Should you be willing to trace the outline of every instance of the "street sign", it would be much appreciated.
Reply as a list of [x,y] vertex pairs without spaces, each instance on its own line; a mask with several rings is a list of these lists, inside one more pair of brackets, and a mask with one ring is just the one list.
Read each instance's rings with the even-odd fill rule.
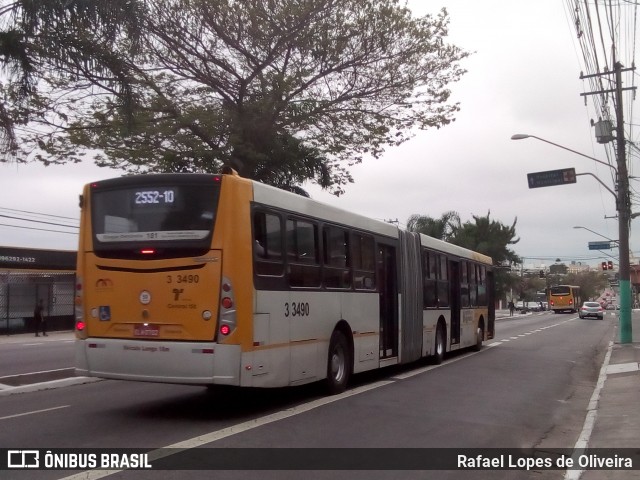
[[536,188],[560,185],[574,183],[576,183],[576,174],[574,168],[563,169],[530,173],[527,174],[529,188]]
[[594,242],[589,242],[588,245],[589,250],[610,250],[611,248],[611,242],[607,241],[598,241]]

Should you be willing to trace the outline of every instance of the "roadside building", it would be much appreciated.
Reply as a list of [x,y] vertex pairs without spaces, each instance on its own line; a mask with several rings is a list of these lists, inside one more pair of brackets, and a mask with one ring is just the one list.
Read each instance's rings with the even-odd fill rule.
[[74,300],[76,251],[34,249],[0,246],[0,333],[7,334],[34,332],[33,315],[35,305],[42,299],[44,303],[44,313],[48,330],[72,330],[74,325]]

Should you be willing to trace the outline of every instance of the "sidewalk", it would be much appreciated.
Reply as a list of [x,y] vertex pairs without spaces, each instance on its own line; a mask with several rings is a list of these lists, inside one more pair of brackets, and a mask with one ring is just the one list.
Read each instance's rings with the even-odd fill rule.
[[40,335],[37,337],[32,333],[18,333],[10,335],[4,334],[0,335],[0,344],[20,343],[24,343],[30,339],[32,339],[34,343],[60,341],[71,341],[75,339],[75,333],[71,330],[64,331],[55,331],[47,332],[47,336]]
[[578,471],[566,478],[585,480],[615,480],[640,479],[640,404],[640,314],[637,310],[632,312],[632,343],[619,344],[619,328],[616,328],[616,338],[610,350],[610,358],[605,359],[597,386],[587,411],[586,428],[591,416],[594,421],[590,438],[586,446],[592,448],[627,449],[621,455],[632,455],[635,470],[588,470],[577,476]]

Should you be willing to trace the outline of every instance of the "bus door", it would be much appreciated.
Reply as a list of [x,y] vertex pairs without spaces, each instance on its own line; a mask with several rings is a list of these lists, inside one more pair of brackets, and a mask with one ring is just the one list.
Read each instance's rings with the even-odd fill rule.
[[460,344],[460,335],[461,325],[460,320],[461,299],[460,276],[460,264],[455,261],[449,261],[450,302],[451,315],[450,338],[450,342],[451,346]]
[[495,334],[495,284],[494,273],[490,269],[487,273],[486,281],[487,289],[488,317],[489,316],[487,331],[487,338],[490,339],[494,338]]
[[398,325],[397,302],[396,253],[395,247],[378,244],[377,275],[380,309],[380,358],[398,357]]

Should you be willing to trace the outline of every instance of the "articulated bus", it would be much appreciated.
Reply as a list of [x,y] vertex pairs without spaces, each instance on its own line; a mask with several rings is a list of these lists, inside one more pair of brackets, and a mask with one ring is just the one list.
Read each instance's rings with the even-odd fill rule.
[[219,175],[201,174],[150,174],[100,181],[86,185],[81,198],[81,221],[76,288],[76,371],[78,375],[117,379],[199,385],[226,385],[256,387],[283,387],[325,380],[331,394],[344,390],[352,374],[433,356],[439,362],[447,352],[469,347],[481,348],[482,342],[494,337],[495,317],[492,260],[487,256],[314,201],[314,200],[230,174]]
[[549,307],[554,313],[567,312],[573,313],[577,312],[581,305],[580,286],[562,285],[554,286],[549,289]]

